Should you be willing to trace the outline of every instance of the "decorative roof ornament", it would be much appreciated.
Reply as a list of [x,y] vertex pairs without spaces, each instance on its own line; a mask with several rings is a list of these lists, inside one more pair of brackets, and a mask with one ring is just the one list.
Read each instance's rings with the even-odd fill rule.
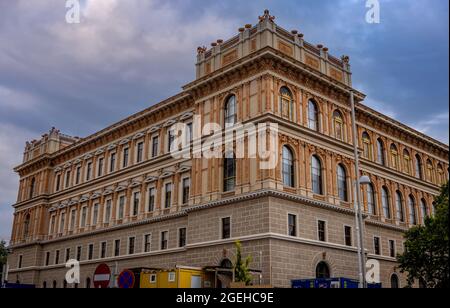
[[276,17],[270,15],[270,12],[267,8],[264,12],[264,15],[259,17],[259,21],[262,22],[266,20],[269,20],[270,22],[274,22],[274,21]]
[[343,55],[341,58],[341,59],[343,62],[348,64],[350,60],[350,57],[346,55]]
[[207,51],[207,47],[205,46],[201,46],[197,48],[197,51],[198,55],[205,53]]

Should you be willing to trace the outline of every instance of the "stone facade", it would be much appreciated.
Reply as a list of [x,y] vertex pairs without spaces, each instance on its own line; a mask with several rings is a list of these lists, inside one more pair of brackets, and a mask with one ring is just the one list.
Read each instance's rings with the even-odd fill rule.
[[[373,186],[362,186],[361,193],[365,214],[365,247],[369,258],[380,260],[382,285],[390,287],[392,275],[397,275],[402,286],[406,278],[397,271],[394,255],[403,251],[402,232],[433,213],[433,197],[438,194],[440,185],[448,180],[448,147],[363,105],[365,95],[352,88],[349,57],[334,58],[323,45],[314,46],[304,41],[302,33],[287,31],[276,25],[273,17],[266,11],[256,26],[247,25],[239,30],[239,35],[225,42],[220,40],[212,44],[212,48],[198,47],[197,79],[184,87],[181,93],[84,139],[68,137],[53,129],[40,140],[27,143],[23,164],[14,169],[21,176],[11,240],[12,254],[8,258],[10,282],[32,283],[40,287],[63,286],[66,259],[80,258],[81,264],[81,287],[86,286],[98,264],[106,262],[117,272],[128,267],[172,268],[177,265],[204,267],[219,266],[224,259],[234,259],[233,242],[242,240],[244,253],[252,255],[252,268],[262,272],[262,283],[288,288],[292,279],[315,278],[317,264],[325,261],[332,277],[357,278],[357,255],[353,205],[354,188],[352,184],[357,176],[353,159],[353,138],[351,124],[350,92],[355,96],[359,148],[361,152],[361,175],[369,175]],[[173,158],[169,152],[171,125],[177,122],[191,124],[195,115],[205,123],[217,123],[224,128],[227,115],[226,106],[231,97],[236,101],[235,121],[239,123],[277,123],[279,145],[271,155],[279,155],[277,168],[266,170],[259,169],[260,158],[239,158],[234,160],[235,170],[232,189],[224,189],[226,168],[223,158]],[[287,148],[292,156],[291,183],[287,184],[283,152]],[[223,218],[230,218],[230,236],[224,238]],[[295,218],[295,234],[289,233],[289,215]],[[319,237],[318,222],[324,222],[323,238]],[[320,173],[320,192],[312,170]],[[186,229],[186,239],[180,243],[180,229]],[[130,254],[130,238],[135,238],[134,251]],[[144,244],[145,235],[152,235],[148,246]],[[379,250],[374,247],[374,237],[379,239]],[[162,245],[162,231],[169,238]],[[320,167],[315,169],[313,158],[320,162]],[[121,243],[117,255],[115,246],[118,239]],[[248,136],[242,143],[248,148]],[[204,142],[207,136],[193,142]],[[104,256],[101,246],[105,242]]]

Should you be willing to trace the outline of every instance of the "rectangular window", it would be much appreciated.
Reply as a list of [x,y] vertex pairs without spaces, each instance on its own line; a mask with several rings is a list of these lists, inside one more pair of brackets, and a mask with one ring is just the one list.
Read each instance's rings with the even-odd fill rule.
[[80,227],[83,228],[86,226],[87,209],[87,207],[83,207],[82,210],[80,223]]
[[120,256],[120,247],[121,241],[119,240],[115,240],[114,247],[114,255],[115,257]]
[[158,156],[159,144],[159,137],[154,137],[152,140],[152,156],[153,158]]
[[104,221],[105,223],[109,223],[111,219],[112,202],[111,200],[107,200],[106,202],[105,211],[105,216]]
[[168,275],[168,282],[175,282],[176,280],[176,273],[174,272],[169,272]]
[[76,184],[77,186],[80,182],[81,176],[81,166],[78,166],[76,169]]
[[120,198],[119,196],[118,214],[118,219],[123,219],[124,215],[125,198],[125,196],[121,196]]
[[179,247],[185,247],[186,245],[186,228],[183,228],[179,229]]
[[96,225],[98,221],[99,205],[100,204],[95,204],[93,208],[92,217],[93,217],[92,220],[92,225],[94,226]]
[[23,260],[23,256],[21,255],[19,255],[18,262],[18,268],[21,269],[22,267]]
[[227,239],[231,238],[231,218],[229,217],[225,217],[227,218],[222,218],[221,224],[222,230],[222,239]]
[[344,230],[345,234],[345,245],[351,247],[353,245],[352,242],[352,228],[349,226],[345,226],[345,232]]
[[135,237],[131,237],[129,238],[128,247],[128,254],[131,255],[135,253]]
[[59,173],[56,177],[56,190],[57,192],[60,191],[61,180],[61,176]]
[[390,257],[395,258],[396,256],[395,241],[391,240],[389,240],[389,241]]
[[168,232],[166,231],[162,232],[161,233],[161,250],[165,250],[168,249]]
[[288,217],[288,235],[294,237],[298,236],[297,235],[297,216],[292,214],[289,214]]
[[155,209],[155,192],[156,192],[155,188],[149,188],[149,193],[148,208],[148,212],[153,212]]
[[65,262],[68,262],[70,258],[71,251],[70,248],[67,248],[65,254]]
[[98,163],[98,177],[101,177],[103,174],[103,168],[104,162],[104,158],[99,158]]
[[91,179],[92,173],[92,164],[90,161],[87,165],[86,180],[87,181],[89,181]]
[[55,263],[56,265],[59,264],[60,255],[60,251],[58,250],[56,250],[55,255]]
[[193,139],[193,125],[192,123],[188,123],[187,126],[187,134],[186,136],[187,140],[187,144],[190,145],[192,143]]
[[188,204],[190,195],[190,180],[189,178],[185,178],[184,180],[183,178],[182,189],[182,204],[184,205]]
[[49,233],[52,234],[56,233],[55,232],[55,226],[56,220],[56,216],[52,216],[51,218],[50,227]]
[[106,258],[107,250],[107,242],[102,242],[101,245],[101,249],[100,258],[102,259]]
[[380,238],[378,237],[374,237],[374,253],[377,255],[381,255],[380,244]]
[[89,244],[88,249],[88,260],[92,260],[93,258],[94,246],[93,244]]
[[69,188],[70,187],[71,171],[67,171],[66,173],[65,184],[65,188]]
[[140,200],[140,194],[139,192],[135,192],[133,196],[133,207],[132,216],[137,216],[139,212]]
[[129,148],[125,148],[123,151],[123,168],[124,168],[128,167],[129,159]]
[[326,222],[324,221],[318,221],[318,237],[319,241],[326,242]]
[[165,208],[167,209],[171,207],[172,189],[172,185],[173,184],[169,183],[165,185]]
[[136,159],[137,163],[139,163],[143,161],[143,152],[144,144],[143,142],[139,142],[137,145],[137,154]]
[[144,236],[144,252],[147,253],[151,251],[151,234],[148,234]]
[[110,173],[111,173],[115,171],[116,161],[116,153],[112,153],[110,156]]
[[50,260],[50,252],[46,252],[45,265],[45,266],[49,266]]
[[76,259],[77,261],[81,261],[82,247],[80,246],[77,247],[77,252]]
[[62,233],[64,232],[65,224],[65,213],[62,213],[60,219],[59,233],[63,234]]
[[71,211],[70,225],[70,229],[68,230],[73,231],[74,231],[75,227],[76,219],[76,211],[75,209]]
[[168,133],[168,153],[170,153],[173,147],[173,144],[175,139],[175,135],[174,135],[173,131],[169,130]]

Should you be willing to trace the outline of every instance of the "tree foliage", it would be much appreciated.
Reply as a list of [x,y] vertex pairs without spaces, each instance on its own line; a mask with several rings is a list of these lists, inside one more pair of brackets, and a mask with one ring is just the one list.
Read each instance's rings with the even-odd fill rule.
[[245,283],[246,286],[250,285],[252,280],[252,276],[250,272],[249,266],[252,260],[251,256],[249,256],[244,260],[243,260],[241,252],[242,246],[240,241],[236,241],[235,245],[236,249],[236,253],[235,268],[234,267],[235,275],[235,282],[240,282]]
[[402,273],[407,273],[408,281],[408,286],[411,287],[417,280],[429,288],[450,288],[449,281],[449,207],[448,201],[449,191],[448,193],[449,185],[448,183],[442,187],[440,195],[435,198],[435,205],[436,211],[434,216],[426,219],[424,226],[418,226],[414,227],[405,233],[405,250],[404,254],[398,256],[399,267]]
[[1,270],[3,265],[6,264],[7,256],[7,251],[6,242],[2,240],[1,242],[0,240],[0,272]]

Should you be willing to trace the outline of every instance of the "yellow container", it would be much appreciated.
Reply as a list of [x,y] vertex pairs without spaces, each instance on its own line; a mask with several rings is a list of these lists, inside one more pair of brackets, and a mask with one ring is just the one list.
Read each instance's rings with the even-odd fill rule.
[[141,273],[140,280],[140,288],[203,288],[204,284],[204,280],[205,274],[201,268],[185,267],[180,266],[172,270],[161,270],[145,271]]

